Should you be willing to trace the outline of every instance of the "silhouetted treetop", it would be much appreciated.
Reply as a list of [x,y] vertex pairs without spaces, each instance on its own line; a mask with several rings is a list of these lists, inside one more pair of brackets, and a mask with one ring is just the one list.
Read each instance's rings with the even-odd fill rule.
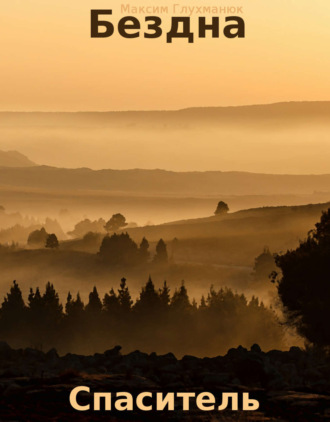
[[27,244],[31,246],[45,246],[48,236],[48,234],[43,226],[40,230],[36,230],[31,232],[28,237]]
[[96,314],[101,312],[102,307],[102,303],[101,301],[96,287],[94,286],[93,290],[92,291],[89,295],[89,301],[87,305],[86,306],[86,311],[91,314]]
[[216,210],[215,210],[214,214],[217,215],[225,214],[229,212],[229,208],[226,202],[220,201],[217,206]]
[[315,241],[320,244],[321,242],[323,247],[327,245],[328,247],[330,244],[330,209],[327,209],[329,210],[323,212],[321,216],[320,222],[316,223],[315,226],[315,230],[313,230],[310,234]]
[[129,266],[136,265],[139,261],[139,251],[137,245],[130,237],[127,233],[123,233],[119,234],[114,233],[112,236],[105,236],[101,244],[99,254],[103,260],[110,264],[117,266],[121,265],[122,266],[126,265]]
[[15,315],[20,315],[25,308],[24,299],[23,301],[22,293],[16,281],[14,279],[12,287],[11,286],[10,291],[4,299],[1,309],[2,314],[12,314],[12,317],[15,317]]
[[108,222],[107,221],[104,227],[107,232],[113,232],[125,227],[127,224],[126,219],[122,214],[118,213],[112,216]]
[[106,293],[103,300],[103,308],[106,314],[113,315],[118,315],[120,312],[121,306],[118,297],[115,292],[113,288],[111,288],[109,293]]
[[191,305],[189,300],[188,293],[183,281],[182,280],[182,284],[179,290],[176,289],[171,300],[171,306],[174,310],[182,312],[183,311],[187,311],[191,309]]
[[86,234],[90,232],[97,233],[104,233],[104,228],[106,223],[104,219],[100,218],[99,220],[91,221],[90,219],[86,219],[77,223],[74,227],[74,230],[73,230],[67,233],[70,235],[76,237],[82,237],[86,235]]
[[261,280],[263,281],[268,279],[272,272],[276,270],[276,266],[274,257],[272,253],[270,251],[268,247],[265,247],[262,253],[256,257],[253,269],[253,275],[255,280]]
[[67,301],[65,307],[65,311],[69,318],[77,318],[81,317],[84,310],[84,304],[81,299],[79,293],[77,293],[76,299],[73,299],[73,298],[70,292],[68,294]]
[[148,282],[146,284],[142,289],[139,297],[135,305],[135,309],[143,309],[146,313],[150,313],[154,312],[154,313],[159,309],[160,303],[160,299],[159,295],[156,291],[154,284],[152,281],[151,277],[149,276]]
[[147,262],[149,258],[150,254],[149,249],[149,243],[148,241],[144,236],[140,244],[139,250],[140,254],[140,258],[143,263]]
[[133,303],[129,290],[126,283],[126,279],[122,277],[120,285],[120,289],[118,291],[118,300],[122,310],[126,312],[129,312]]
[[167,247],[163,239],[160,239],[156,246],[156,253],[154,257],[154,262],[158,264],[165,264],[168,262],[168,258]]
[[170,289],[167,285],[167,283],[165,280],[164,283],[162,287],[159,291],[159,294],[161,305],[166,308],[169,305],[170,301]]
[[46,312],[48,314],[52,317],[56,318],[60,318],[62,313],[63,308],[59,300],[59,296],[55,289],[53,284],[49,282],[46,285],[45,293],[42,297],[42,305]]
[[49,234],[46,239],[46,242],[45,247],[48,248],[53,249],[57,249],[59,247],[59,243],[56,235],[54,234]]

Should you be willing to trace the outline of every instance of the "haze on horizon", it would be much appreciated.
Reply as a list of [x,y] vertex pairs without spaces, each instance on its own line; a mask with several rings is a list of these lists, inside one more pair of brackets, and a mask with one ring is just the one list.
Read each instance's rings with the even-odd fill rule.
[[37,164],[72,168],[86,167],[94,169],[162,169],[174,171],[246,171],[254,173],[295,174],[330,174],[330,148],[329,138],[330,128],[330,102],[302,102],[300,103],[283,103],[260,106],[186,109],[177,111],[157,112],[75,113],[0,113],[0,124],[1,150],[18,150]]

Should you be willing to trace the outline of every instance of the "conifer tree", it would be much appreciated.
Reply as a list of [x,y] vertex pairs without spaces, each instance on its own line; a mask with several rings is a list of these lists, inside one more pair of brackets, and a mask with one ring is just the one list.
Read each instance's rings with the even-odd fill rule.
[[120,305],[118,297],[115,292],[113,288],[111,288],[110,292],[105,294],[103,301],[103,309],[106,314],[117,316],[120,311]]
[[18,317],[19,316],[26,310],[25,306],[21,291],[15,279],[13,282],[12,288],[11,286],[10,291],[4,299],[1,309],[1,314],[4,315],[6,314]]
[[70,318],[81,318],[84,311],[84,305],[82,301],[81,300],[79,292],[77,294],[76,299],[73,299],[73,298],[70,292],[68,294],[67,301],[65,307],[66,315]]
[[149,248],[149,243],[148,241],[144,236],[139,247],[139,251],[141,262],[144,263],[148,261],[150,255]]
[[156,254],[154,258],[154,262],[158,264],[166,264],[168,261],[167,247],[163,239],[160,239],[156,246]]
[[126,284],[126,279],[122,277],[120,285],[120,289],[118,291],[118,300],[120,304],[122,312],[128,313],[131,309],[133,302],[130,295],[129,290]]
[[175,291],[171,300],[171,308],[177,311],[184,311],[188,310],[192,307],[191,306],[188,295],[187,290],[184,284],[184,281],[182,281],[182,285],[181,285],[180,289]]
[[142,289],[138,300],[135,305],[135,309],[143,313],[151,314],[155,314],[159,311],[160,299],[158,294],[155,289],[153,282],[150,276],[146,285]]
[[170,290],[168,286],[166,281],[164,281],[163,287],[159,290],[159,294],[161,305],[166,308],[169,306],[170,302]]
[[102,307],[102,303],[101,301],[96,287],[94,286],[93,290],[92,291],[89,295],[89,301],[87,305],[86,306],[86,312],[88,312],[90,314],[96,315],[101,313]]

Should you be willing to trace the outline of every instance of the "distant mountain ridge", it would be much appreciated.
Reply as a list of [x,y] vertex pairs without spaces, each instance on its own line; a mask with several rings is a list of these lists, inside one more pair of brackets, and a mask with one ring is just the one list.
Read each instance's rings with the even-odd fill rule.
[[0,167],[31,167],[37,165],[24,155],[16,151],[0,151]]
[[34,126],[41,127],[59,125],[64,127],[77,126],[87,127],[96,125],[128,127],[132,128],[150,126],[154,127],[159,125],[180,126],[199,124],[229,125],[233,122],[248,125],[278,124],[280,122],[285,125],[304,124],[312,122],[330,124],[330,101],[318,102],[284,102],[260,105],[209,107],[198,107],[175,110],[126,111],[78,112],[0,112],[0,127],[9,127],[13,125],[20,127],[29,127]]
[[93,170],[86,168],[73,169],[44,166],[31,166],[27,168],[16,168],[4,167],[0,168],[0,183],[2,187],[38,189],[65,191],[73,190],[88,191],[104,191],[134,195],[171,196],[185,197],[190,196],[212,196],[231,195],[264,195],[287,194],[312,194],[316,192],[329,193],[330,200],[330,174],[320,175],[285,175],[239,172],[223,172],[219,171],[197,172],[175,172],[156,169],[152,170],[133,169],[129,170],[114,170],[110,169],[98,170]]

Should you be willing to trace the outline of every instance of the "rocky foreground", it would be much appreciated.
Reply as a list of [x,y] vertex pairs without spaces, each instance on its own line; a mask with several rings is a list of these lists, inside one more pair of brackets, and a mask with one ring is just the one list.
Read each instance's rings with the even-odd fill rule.
[[[265,353],[255,344],[250,350],[240,347],[229,350],[225,356],[203,359],[185,355],[180,361],[171,353],[165,355],[147,354],[137,351],[122,356],[119,346],[100,354],[85,356],[69,354],[60,357],[54,348],[47,353],[29,348],[17,350],[11,349],[6,343],[0,342],[0,421],[106,421],[155,421],[180,420],[229,421],[282,421],[297,422],[330,420],[330,358],[323,354],[312,351],[304,351],[295,347],[286,352],[275,350]],[[110,392],[127,391],[134,395],[142,391],[182,392],[187,391],[201,392],[208,391],[217,396],[223,392],[249,392],[250,396],[260,401],[260,409],[255,412],[234,412],[230,410],[219,412],[204,412],[194,409],[187,413],[178,408],[175,412],[152,413],[122,412],[78,412],[72,409],[69,403],[69,394],[73,388],[80,385],[89,386],[92,391]]]

